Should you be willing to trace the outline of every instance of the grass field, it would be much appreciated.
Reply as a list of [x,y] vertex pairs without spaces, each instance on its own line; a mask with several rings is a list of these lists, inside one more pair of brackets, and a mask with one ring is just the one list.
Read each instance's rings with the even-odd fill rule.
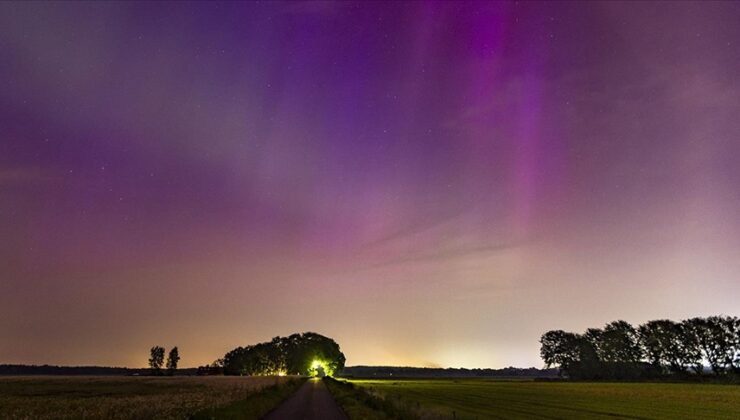
[[[277,377],[114,377],[29,376],[25,377],[0,377],[0,418],[7,419],[186,419],[197,413],[208,413],[216,407],[226,407],[239,405],[241,412],[247,413],[253,408],[262,414],[280,402],[281,392],[270,387],[277,384],[286,385],[290,378]],[[260,404],[256,407],[244,402],[262,391],[267,398],[256,398]]]
[[485,380],[479,379],[457,380],[440,379],[436,380],[351,380],[356,387],[367,390],[401,406],[415,408],[422,418],[451,418],[464,419],[504,418],[509,419],[541,418],[556,419],[610,418],[655,419],[740,419],[740,386],[731,385],[663,383],[583,383]]
[[402,418],[413,417],[409,415],[405,415],[408,410],[403,410],[403,407],[394,405],[392,401],[387,401],[383,398],[360,390],[349,382],[340,380],[334,380],[330,378],[324,378],[325,383],[335,400],[350,419],[375,420],[384,420],[390,418]]

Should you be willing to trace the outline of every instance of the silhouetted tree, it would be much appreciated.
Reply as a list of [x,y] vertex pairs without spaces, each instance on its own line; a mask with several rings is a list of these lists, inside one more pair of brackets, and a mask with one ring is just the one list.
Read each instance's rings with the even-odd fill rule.
[[168,355],[166,366],[169,374],[173,374],[177,369],[178,363],[180,359],[178,347],[174,346],[170,351]]
[[638,363],[642,358],[642,350],[640,344],[638,331],[632,325],[625,321],[620,320],[609,323],[605,326],[602,333],[599,347],[601,360],[608,362],[631,363]]
[[701,344],[700,339],[694,326],[690,320],[684,320],[677,325],[677,332],[678,350],[680,355],[681,363],[692,369],[697,374],[702,375],[704,368],[703,361],[704,357]]
[[605,371],[596,349],[592,342],[586,337],[582,335],[578,335],[577,343],[579,359],[578,363],[568,367],[570,376],[579,379],[604,379],[605,375]]
[[722,329],[727,339],[725,343],[726,347],[723,352],[725,356],[725,365],[727,369],[731,369],[733,373],[740,374],[740,318],[726,316],[721,318],[718,322],[722,325]]
[[591,378],[636,379],[643,376],[643,369],[640,365],[642,354],[637,330],[625,321],[615,321],[606,325],[603,329],[588,328],[582,338],[587,341],[581,345],[580,375],[585,375]]
[[679,322],[664,319],[650,321],[636,328],[624,321],[611,322],[602,329],[590,328],[582,335],[557,330],[546,332],[541,338],[541,355],[547,366],[556,366],[569,377],[579,379],[648,379],[663,374],[688,375],[690,370],[699,375],[704,371],[703,360],[707,360],[715,374],[731,373],[740,375],[740,318],[725,316],[714,316],[706,318],[695,318]]
[[706,318],[694,318],[686,322],[690,328],[703,353],[714,373],[719,375],[731,371],[735,373],[740,373],[740,321],[737,317],[717,316],[713,316]]
[[559,367],[561,371],[566,370],[571,365],[580,360],[579,347],[578,343],[579,339],[577,334],[572,333],[561,330],[555,330],[544,333],[540,340],[541,346],[540,353],[547,367]]
[[600,329],[596,328],[588,328],[582,337],[590,343],[600,361],[604,359],[604,352],[602,340],[603,340],[604,331]]
[[647,358],[657,371],[662,373],[671,372],[677,374],[685,374],[691,367],[696,373],[702,370],[701,361],[702,357],[699,345],[691,328],[685,323],[679,323],[666,319],[650,321],[639,327],[640,342]]
[[734,333],[734,338],[732,347],[734,352],[733,365],[733,370],[735,374],[740,374],[740,320],[736,317],[732,318]]
[[683,334],[682,325],[670,320],[665,319],[650,321],[640,326],[639,330],[641,341],[649,361],[656,369],[663,371],[667,368],[670,372],[677,373],[685,373],[689,366],[693,366],[693,362],[684,351],[681,341]]
[[149,365],[155,374],[160,374],[164,361],[165,353],[165,349],[159,346],[155,346],[150,349]]
[[717,335],[722,336],[721,328],[718,335],[714,328],[714,323],[710,320],[716,317],[706,318],[696,317],[683,322],[686,328],[691,334],[694,340],[698,345],[704,357],[709,364],[713,372],[717,375],[724,373],[723,358],[721,350],[716,344],[717,340]]

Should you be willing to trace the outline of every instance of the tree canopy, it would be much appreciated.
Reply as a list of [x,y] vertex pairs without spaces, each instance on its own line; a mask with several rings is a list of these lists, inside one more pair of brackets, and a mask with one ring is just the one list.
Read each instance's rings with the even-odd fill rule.
[[150,354],[149,365],[152,370],[156,373],[160,373],[164,362],[165,353],[165,349],[160,346],[153,346],[150,350]]
[[270,341],[244,347],[239,347],[227,353],[224,357],[224,375],[296,375],[319,376],[323,375],[332,376],[344,368],[345,358],[338,345],[333,339],[311,332],[307,332],[300,334],[293,334],[287,337],[275,337]]
[[169,352],[166,364],[167,369],[169,374],[173,374],[177,369],[180,358],[179,353],[178,347],[174,346]]
[[725,316],[713,316],[706,318],[695,318],[678,322],[665,319],[649,321],[636,328],[624,321],[617,321],[607,324],[603,329],[589,328],[583,335],[559,330],[547,331],[541,338],[541,356],[547,367],[556,366],[569,377],[581,379],[632,379],[647,378],[662,375],[687,375],[692,371],[697,374],[703,374],[703,360],[707,361],[715,375],[721,375],[729,372],[740,374],[740,318]]

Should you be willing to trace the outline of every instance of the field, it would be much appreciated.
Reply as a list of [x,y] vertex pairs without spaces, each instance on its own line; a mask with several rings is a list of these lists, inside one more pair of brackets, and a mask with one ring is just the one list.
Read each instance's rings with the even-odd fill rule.
[[677,419],[740,419],[740,386],[734,385],[664,383],[583,383],[485,380],[480,379],[453,380],[449,379],[429,380],[351,380],[356,388],[367,390],[397,405],[412,409],[426,418],[480,419],[489,418],[523,419],[530,418],[569,419],[590,418]]
[[[261,392],[258,397],[262,412],[272,407],[264,407],[265,399],[275,406],[279,401],[270,401],[276,397],[274,391],[262,396],[274,384],[286,385],[288,378],[267,377],[119,377],[29,376],[25,377],[0,377],[0,419],[76,419],[95,418],[118,419],[186,419],[198,412],[211,411],[216,407],[227,407],[234,404],[244,405],[245,401]],[[246,410],[251,407],[240,407]]]
[[[740,385],[672,383],[623,383],[547,382],[476,379],[367,380],[334,381],[327,379],[327,387],[352,419],[384,419],[388,413],[396,418],[515,419],[543,418],[554,419],[605,418],[659,419],[740,419]],[[164,419],[257,418],[276,406],[302,384],[302,380],[273,377],[91,377],[34,376],[30,377],[0,377],[0,418],[19,419]]]

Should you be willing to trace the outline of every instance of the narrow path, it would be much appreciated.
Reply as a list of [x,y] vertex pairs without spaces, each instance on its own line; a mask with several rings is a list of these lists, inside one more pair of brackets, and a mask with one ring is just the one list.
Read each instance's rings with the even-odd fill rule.
[[323,381],[317,378],[313,378],[308,380],[291,396],[275,409],[266,415],[262,420],[290,420],[294,419],[309,420],[347,420],[347,417],[337,404],[329,391]]

